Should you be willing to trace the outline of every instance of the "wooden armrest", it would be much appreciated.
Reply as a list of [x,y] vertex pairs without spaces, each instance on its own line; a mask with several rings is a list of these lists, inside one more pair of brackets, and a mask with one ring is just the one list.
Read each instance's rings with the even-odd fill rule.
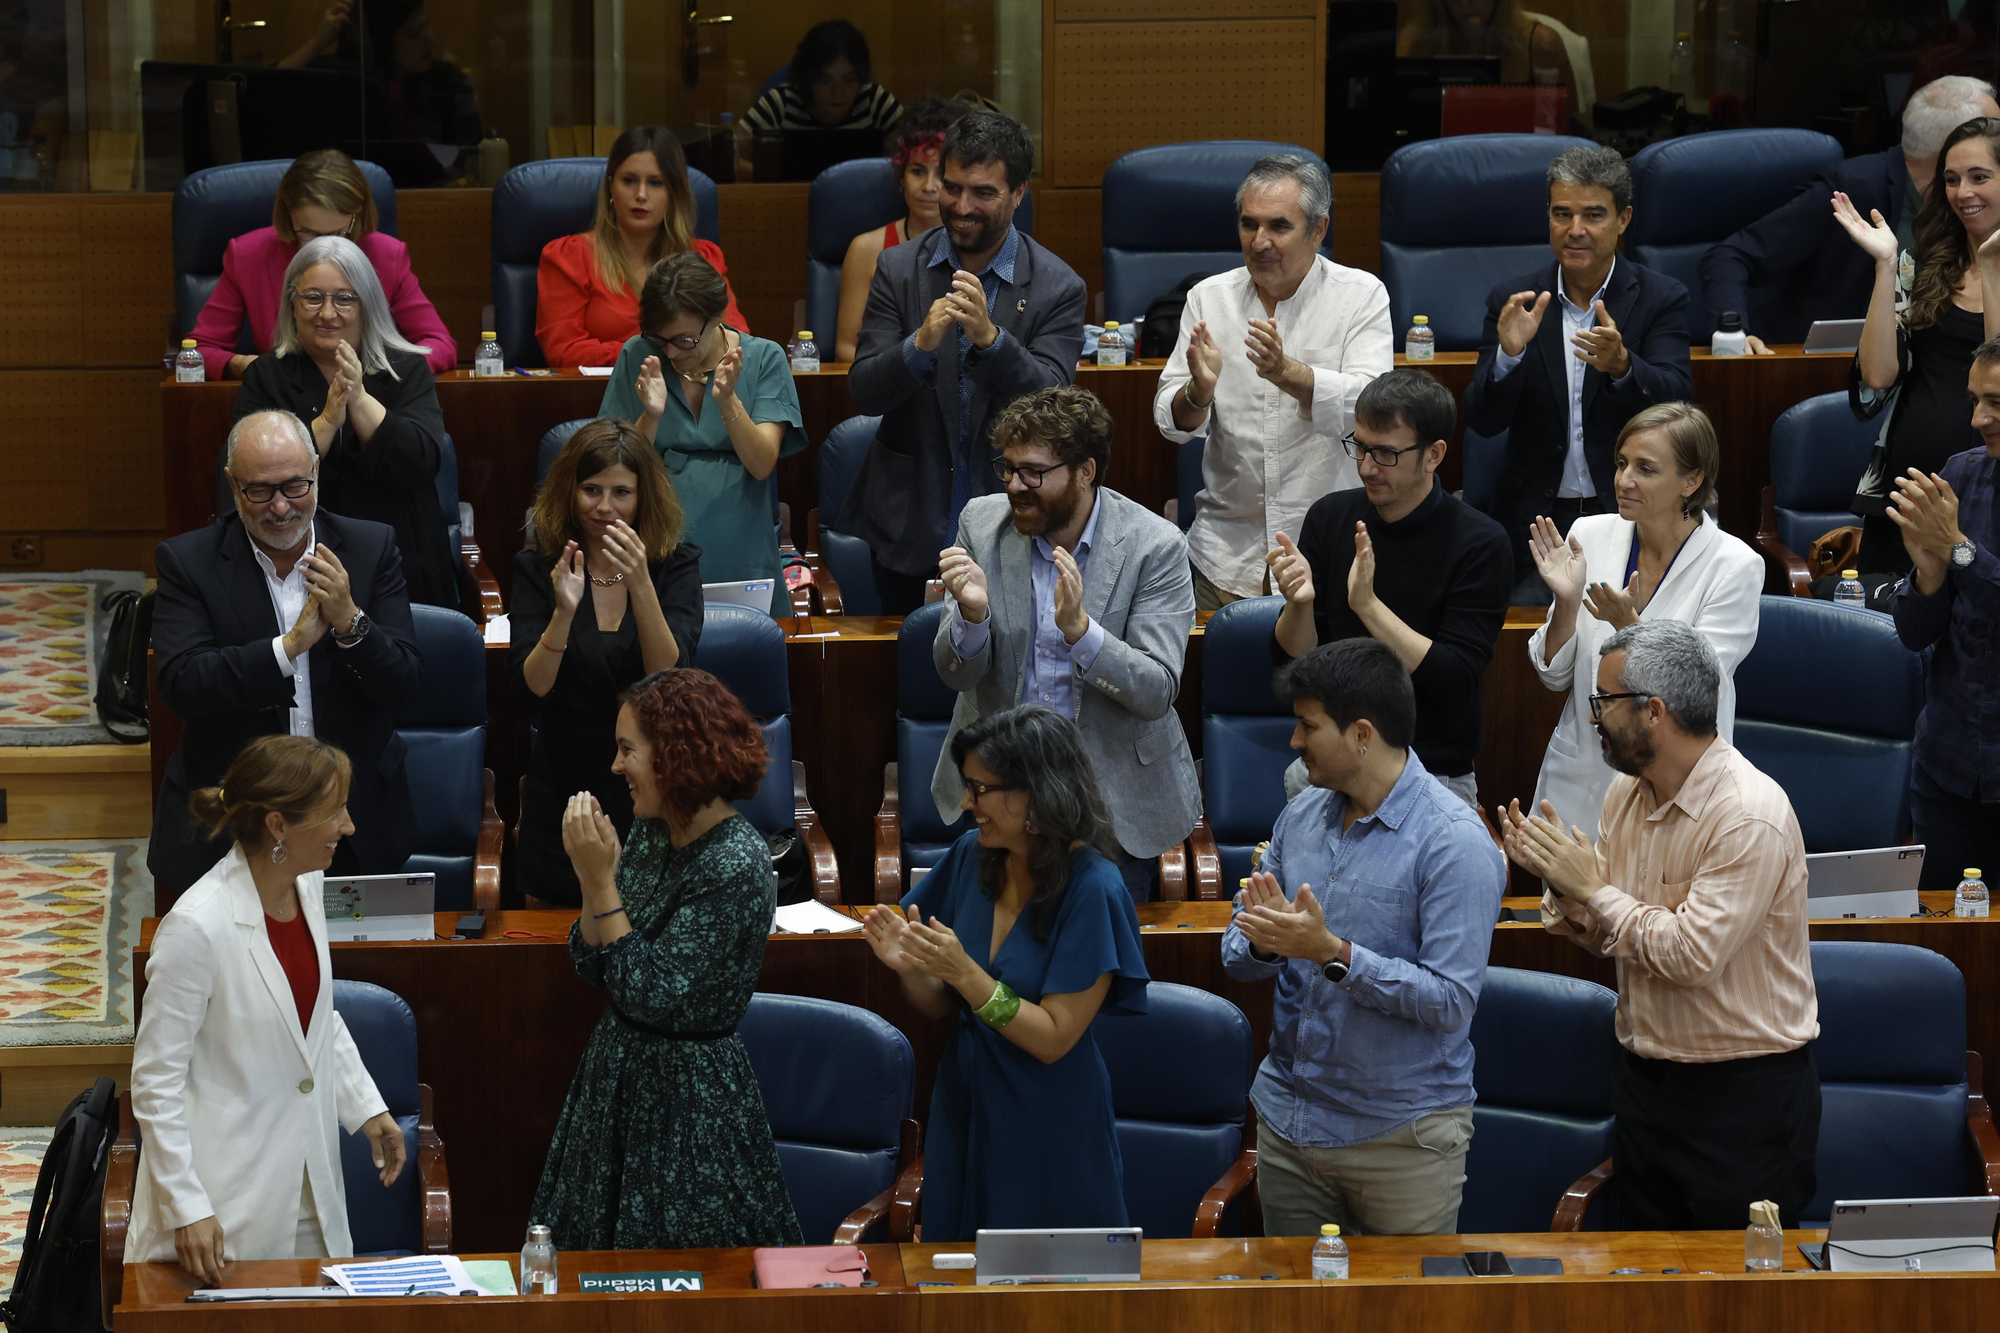
[[890,1243],[910,1243],[916,1203],[921,1191],[921,1157],[916,1152],[919,1130],[916,1120],[905,1118],[900,1127],[899,1172],[891,1186],[848,1215],[837,1228],[832,1243],[860,1245],[870,1229],[888,1219]]
[[836,1229],[831,1243],[837,1245],[860,1245],[866,1232],[887,1217],[890,1211],[894,1188],[883,1191],[848,1215]]
[[1966,1057],[1968,1082],[1970,1089],[1967,1108],[1967,1124],[1979,1177],[1987,1195],[2000,1195],[2000,1133],[1996,1128],[1990,1105],[1983,1091],[1983,1063],[1979,1052],[1969,1050]]
[[118,1100],[119,1129],[107,1156],[106,1176],[100,1214],[100,1240],[101,1324],[106,1330],[113,1327],[113,1312],[122,1294],[124,1262],[139,1151],[136,1121],[131,1109],[130,1089]]
[[833,847],[808,799],[805,767],[801,761],[792,760],[795,807],[795,827],[804,844],[811,864],[815,899],[830,906],[839,906],[841,899],[839,873]]
[[873,901],[877,903],[897,903],[902,896],[903,876],[900,842],[899,766],[895,761],[884,765],[883,802],[874,819],[874,886]]
[[1586,1211],[1600,1189],[1613,1178],[1613,1160],[1608,1158],[1594,1169],[1570,1185],[1560,1200],[1550,1227],[1551,1232],[1577,1232],[1581,1230]]
[[434,1254],[451,1254],[453,1228],[450,1190],[444,1145],[434,1128],[432,1089],[426,1084],[418,1083],[420,1101],[416,1168],[419,1174],[424,1252]]
[[1219,852],[1204,815],[1189,834],[1188,845],[1193,859],[1193,875],[1197,901],[1225,901],[1233,895],[1233,889],[1226,893],[1221,882],[1222,877]]
[[1218,1181],[1204,1195],[1197,1208],[1191,1236],[1195,1238],[1214,1238],[1218,1236],[1225,1212],[1241,1195],[1255,1187],[1257,1167],[1257,1151],[1247,1147]]
[[820,615],[844,615],[844,599],[840,584],[825,561],[821,548],[820,511],[815,506],[807,514],[807,545],[803,555],[814,574],[815,595]]
[[1776,532],[1774,487],[1768,484],[1762,488],[1759,526],[1754,538],[1754,544],[1763,555],[1784,592],[1793,596],[1810,597],[1811,573],[1804,560],[1782,542]]
[[[811,583],[805,583],[795,587],[787,587],[786,594],[790,601],[793,615],[801,617],[810,617],[813,613],[813,587]],[[778,577],[783,581],[784,573],[782,567]]]
[[465,540],[461,548],[461,560],[472,576],[479,591],[479,605],[475,608],[468,608],[468,615],[481,625],[505,613],[504,601],[499,587],[477,543]]
[[475,911],[496,911],[500,908],[501,861],[507,830],[497,811],[495,799],[495,777],[491,769],[483,769],[483,806],[475,854],[474,881]]
[[1186,843],[1182,842],[1169,849],[1158,858],[1158,869],[1161,901],[1186,902],[1188,895],[1187,858]]

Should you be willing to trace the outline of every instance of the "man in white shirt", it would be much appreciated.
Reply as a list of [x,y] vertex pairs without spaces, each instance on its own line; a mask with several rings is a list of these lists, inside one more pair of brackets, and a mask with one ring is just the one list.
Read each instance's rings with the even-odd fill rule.
[[1205,280],[1189,290],[1177,343],[1160,382],[1154,406],[1156,426],[1176,444],[1204,433],[1203,486],[1188,537],[1198,610],[1267,592],[1265,558],[1281,529],[1296,533],[1310,504],[1332,491],[1356,487],[1359,476],[1340,444],[1352,427],[1354,402],[1367,381],[1392,369],[1394,356],[1388,295],[1378,277],[1334,264],[1317,253],[1330,225],[1331,180],[1318,161],[1280,153],[1254,163],[1238,190],[1239,233],[1246,266]]

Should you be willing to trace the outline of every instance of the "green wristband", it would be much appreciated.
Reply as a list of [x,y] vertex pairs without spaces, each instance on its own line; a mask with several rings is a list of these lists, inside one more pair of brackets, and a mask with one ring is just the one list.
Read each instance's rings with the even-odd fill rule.
[[1021,1006],[1021,999],[1003,982],[998,982],[991,998],[983,1005],[974,1011],[976,1017],[995,1030],[1002,1029],[1015,1018]]

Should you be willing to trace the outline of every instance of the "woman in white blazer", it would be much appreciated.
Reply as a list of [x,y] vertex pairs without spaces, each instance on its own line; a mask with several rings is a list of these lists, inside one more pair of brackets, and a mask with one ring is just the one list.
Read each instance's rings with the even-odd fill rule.
[[[1568,702],[1546,749],[1532,808],[1549,801],[1561,826],[1579,826],[1595,838],[1613,772],[1603,755],[1591,710],[1601,643],[1615,631],[1640,620],[1681,620],[1705,635],[1724,667],[1717,717],[1720,737],[1731,740],[1734,714],[1733,672],[1757,640],[1763,563],[1748,545],[1721,530],[1703,511],[1712,499],[1720,452],[1713,426],[1700,408],[1676,401],[1648,407],[1628,421],[1617,442],[1614,487],[1618,513],[1579,517],[1565,542],[1550,519],[1539,517],[1530,538],[1530,553],[1555,598],[1546,619],[1530,640],[1531,661],[1547,689],[1570,692]],[[1615,699],[1606,708],[1629,704]]]
[[143,1139],[126,1250],[127,1262],[176,1262],[208,1283],[219,1283],[226,1260],[352,1255],[336,1125],[368,1135],[384,1186],[394,1181],[405,1163],[405,1143],[332,1002],[321,879],[340,839],[354,830],[345,808],[351,768],[344,753],[310,737],[266,736],[247,745],[218,786],[192,792],[189,807],[201,825],[234,835],[233,849],[176,902],[156,931],[131,1071],[132,1104]]

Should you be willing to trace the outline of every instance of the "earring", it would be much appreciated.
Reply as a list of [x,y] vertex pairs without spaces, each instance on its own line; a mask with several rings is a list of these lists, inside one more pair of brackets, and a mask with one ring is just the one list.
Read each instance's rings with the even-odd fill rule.
[[1036,823],[1030,818],[1025,823],[1024,828],[1027,833],[1032,834],[1036,834],[1040,831]]
[[1692,496],[1683,496],[1682,511],[1682,516],[1685,521],[1693,517],[1692,513],[1691,504]]
[[1365,757],[1368,751],[1368,747],[1364,745],[1361,747],[1359,752],[1361,757]]
[[288,856],[283,840],[279,840],[274,845],[270,853],[270,861],[275,865],[284,863]]

